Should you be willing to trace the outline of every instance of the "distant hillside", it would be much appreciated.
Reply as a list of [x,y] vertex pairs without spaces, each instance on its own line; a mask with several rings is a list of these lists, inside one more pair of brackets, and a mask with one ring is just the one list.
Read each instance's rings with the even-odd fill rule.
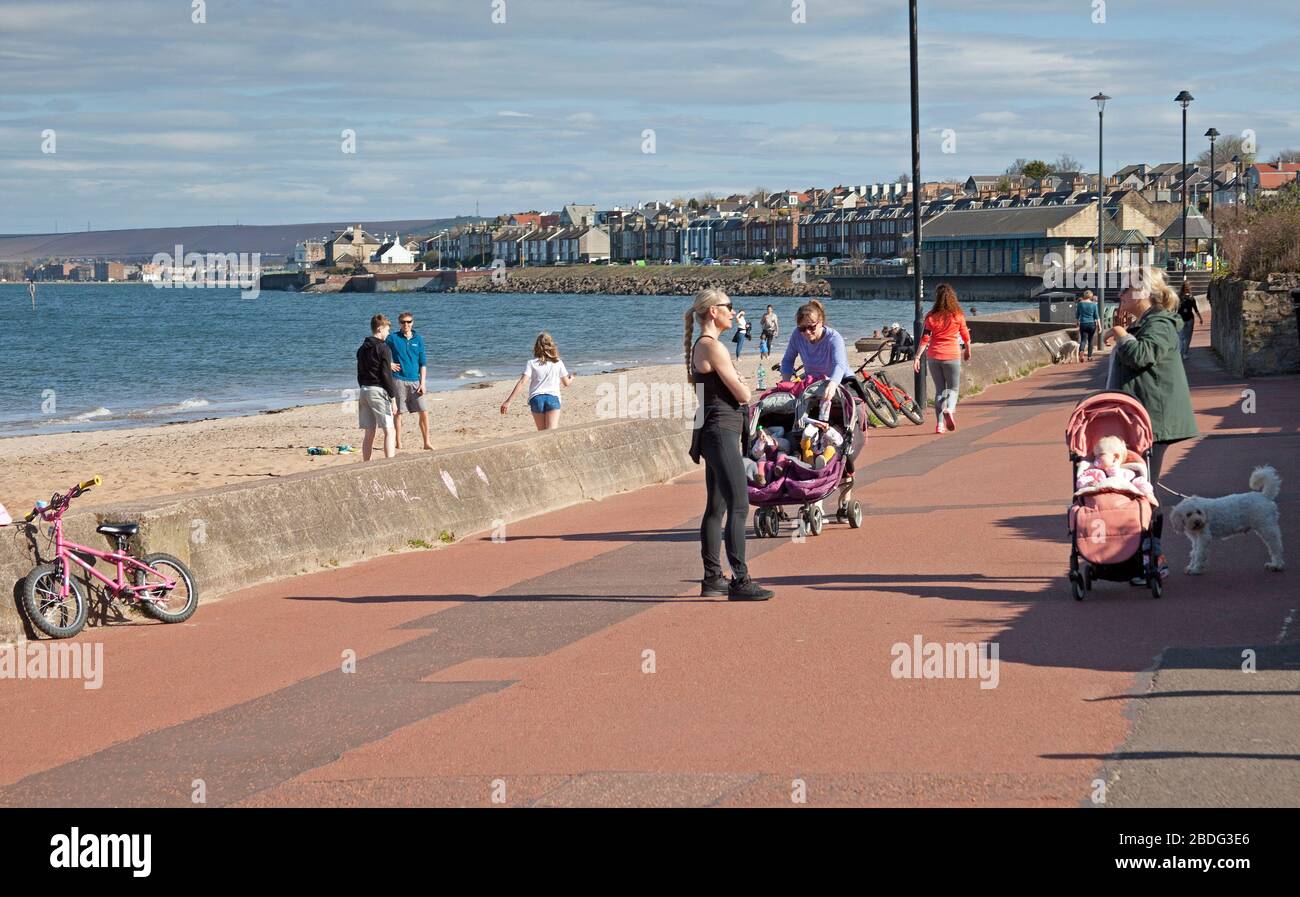
[[263,225],[206,226],[97,231],[50,234],[0,236],[0,261],[31,261],[47,258],[80,259],[149,260],[158,252],[172,253],[178,243],[188,252],[235,252],[260,253],[264,258],[293,255],[296,243],[304,239],[326,237],[333,231],[359,223],[372,234],[397,233],[404,237],[428,235],[441,229],[479,220],[471,217],[458,217],[449,219],[382,221],[343,221],[282,225]]

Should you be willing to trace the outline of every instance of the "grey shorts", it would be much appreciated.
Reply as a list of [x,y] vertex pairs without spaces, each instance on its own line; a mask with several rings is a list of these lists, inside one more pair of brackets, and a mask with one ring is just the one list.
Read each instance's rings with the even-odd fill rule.
[[369,429],[375,427],[382,429],[392,429],[394,425],[392,414],[392,401],[386,390],[382,387],[374,386],[366,386],[359,389],[358,400],[358,418],[359,426],[363,429]]
[[423,412],[427,411],[425,396],[418,393],[419,381],[410,381],[394,378],[397,389],[397,405],[398,413],[407,412]]

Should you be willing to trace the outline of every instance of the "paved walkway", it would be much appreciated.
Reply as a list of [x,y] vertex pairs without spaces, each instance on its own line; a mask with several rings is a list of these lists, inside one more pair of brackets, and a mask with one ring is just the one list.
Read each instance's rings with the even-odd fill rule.
[[[1265,573],[1265,548],[1252,535],[1219,549],[1206,576],[1184,576],[1187,545],[1180,536],[1165,539],[1173,573],[1164,598],[1106,582],[1083,604],[1068,597],[1065,507],[1072,484],[1062,434],[1070,408],[1102,379],[1103,362],[1047,369],[962,402],[957,433],[937,438],[927,426],[872,432],[857,496],[867,505],[863,530],[829,524],[820,537],[749,541],[753,572],[778,590],[777,600],[752,606],[696,597],[702,475],[519,522],[499,544],[485,537],[250,589],[207,606],[183,626],[132,624],[82,634],[105,644],[105,685],[96,691],[68,681],[0,681],[0,803],[28,805],[187,805],[200,778],[210,805],[788,805],[804,794],[809,805],[1087,805],[1105,780],[1107,803],[1262,803],[1287,799],[1279,773],[1296,780],[1299,669],[1287,666],[1300,639],[1296,571]],[[1281,507],[1291,543],[1300,537],[1300,377],[1256,381],[1255,414],[1241,410],[1243,385],[1218,373],[1201,331],[1189,367],[1203,440],[1171,449],[1164,482],[1183,492],[1242,491],[1253,464],[1274,463],[1284,479]],[[971,678],[901,679],[891,676],[892,645],[925,642],[997,642],[1000,662],[996,689]],[[1240,646],[1258,647],[1260,674],[1240,673]],[[355,673],[340,670],[355,651]]]

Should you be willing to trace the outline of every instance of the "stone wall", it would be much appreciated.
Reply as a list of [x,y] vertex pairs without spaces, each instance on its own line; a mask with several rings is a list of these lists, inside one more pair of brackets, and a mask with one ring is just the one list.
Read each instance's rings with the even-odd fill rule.
[[1226,370],[1237,376],[1252,376],[1295,372],[1300,371],[1300,341],[1295,310],[1289,291],[1300,287],[1300,275],[1273,274],[1266,282],[1245,281],[1230,277],[1216,279],[1211,284],[1209,294],[1212,315],[1211,326],[1212,346],[1221,359]]

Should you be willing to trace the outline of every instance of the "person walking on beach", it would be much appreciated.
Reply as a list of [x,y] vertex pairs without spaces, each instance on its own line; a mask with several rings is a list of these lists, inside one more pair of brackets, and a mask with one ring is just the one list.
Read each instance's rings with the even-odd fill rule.
[[745,312],[743,308],[736,313],[735,324],[736,331],[732,338],[736,346],[735,353],[736,358],[739,359],[745,341],[749,338],[751,325],[746,321]]
[[1076,306],[1076,317],[1078,322],[1080,347],[1079,360],[1083,362],[1083,348],[1086,347],[1087,359],[1092,360],[1095,340],[1100,312],[1093,293],[1089,290],[1083,293]]
[[529,407],[534,419],[537,430],[557,429],[559,425],[561,403],[559,394],[560,388],[569,386],[575,378],[560,360],[556,343],[548,332],[541,332],[536,340],[533,349],[533,357],[526,364],[522,374],[507,398],[500,407],[501,414],[506,414],[510,404],[525,382],[529,383]]
[[920,372],[922,357],[927,359],[929,372],[935,391],[936,435],[955,430],[955,411],[959,397],[961,381],[961,362],[971,359],[971,338],[954,289],[951,285],[945,283],[938,286],[934,304],[924,320],[924,328],[914,365],[914,371]]
[[362,461],[370,461],[378,429],[383,429],[383,453],[385,458],[395,457],[396,441],[394,425],[395,403],[399,391],[393,377],[393,357],[386,341],[391,329],[391,321],[383,314],[375,314],[370,321],[371,335],[366,338],[357,350],[358,412],[359,425],[363,430]]
[[397,389],[395,424],[395,447],[401,449],[401,415],[403,411],[417,413],[424,449],[431,450],[427,405],[425,400],[427,362],[424,342],[421,336],[413,331],[413,315],[410,311],[399,313],[399,332],[388,335],[386,342],[394,360],[392,368]]
[[770,356],[772,346],[779,332],[779,320],[773,306],[769,304],[765,313],[760,320],[760,360],[767,360]]
[[1196,321],[1204,326],[1204,320],[1199,310],[1198,304],[1192,293],[1190,281],[1184,280],[1180,286],[1179,299],[1177,313],[1182,322],[1182,327],[1180,334],[1181,359],[1186,360],[1189,352]]
[[[1140,286],[1129,286],[1122,291],[1115,324],[1104,336],[1105,344],[1114,343],[1106,388],[1125,392],[1140,401],[1150,416],[1154,435],[1148,479],[1154,488],[1158,484],[1166,451],[1171,443],[1199,436],[1190,399],[1190,390],[1181,357],[1176,309],[1179,303],[1178,296],[1167,283],[1163,271],[1153,268],[1147,270]],[[1159,549],[1163,514],[1158,509],[1153,524],[1153,550],[1162,579],[1169,570]],[[1146,578],[1134,577],[1133,585],[1147,585]]]
[[[733,325],[732,300],[721,289],[709,288],[697,293],[684,318],[685,330],[684,346],[688,381],[699,389],[701,397],[689,452],[693,462],[704,460],[707,501],[700,529],[701,554],[704,570],[701,597],[726,597],[730,600],[768,600],[775,594],[750,579],[746,562],[746,519],[748,512],[748,494],[741,445],[744,416],[740,406],[750,401],[750,391],[718,337]],[[720,558],[725,518],[726,553],[733,576],[729,582],[723,574]],[[701,336],[693,341],[694,326],[699,325]]]

